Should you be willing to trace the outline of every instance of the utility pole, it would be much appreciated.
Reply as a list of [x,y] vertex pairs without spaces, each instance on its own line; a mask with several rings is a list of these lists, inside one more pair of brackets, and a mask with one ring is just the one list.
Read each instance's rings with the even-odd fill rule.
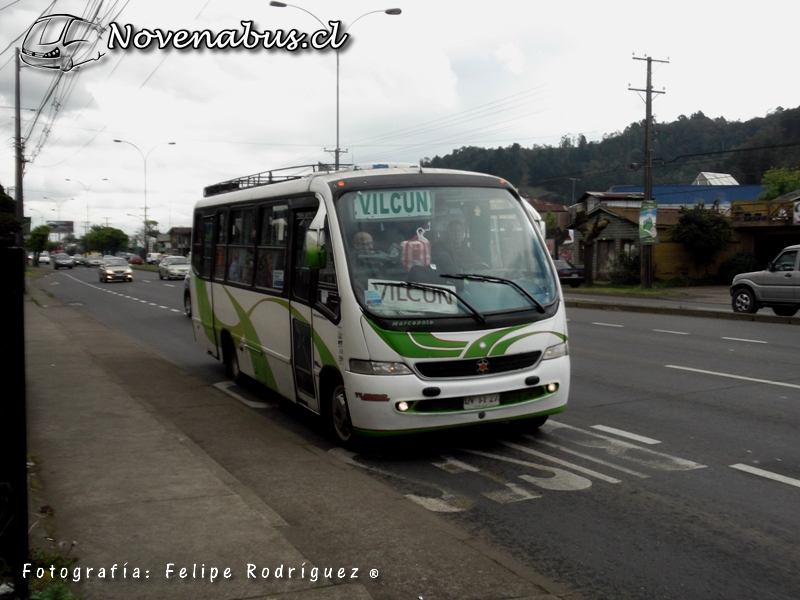
[[[668,60],[656,60],[651,57],[639,57],[634,56],[633,60],[647,60],[647,82],[645,90],[628,87],[629,91],[645,92],[646,114],[645,126],[644,175],[644,191],[642,205],[643,210],[654,205],[652,194],[653,181],[652,170],[652,94],[666,93],[662,91],[653,91],[652,86],[652,62],[668,63]],[[640,223],[641,261],[641,287],[646,288],[651,288],[653,283],[653,241],[641,237],[642,228]],[[655,235],[655,220],[652,230]]]
[[[15,183],[15,215],[21,224],[24,218],[23,195],[23,186],[22,182],[23,178],[24,161],[23,154],[23,145],[21,133],[21,105],[20,82],[20,50],[16,47],[15,72],[15,160],[16,164]],[[21,231],[16,234],[15,244],[20,248],[24,246],[24,233]]]

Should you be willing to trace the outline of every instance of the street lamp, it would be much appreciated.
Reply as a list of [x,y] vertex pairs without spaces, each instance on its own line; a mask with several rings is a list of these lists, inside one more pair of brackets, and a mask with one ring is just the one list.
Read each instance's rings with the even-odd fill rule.
[[[335,163],[335,169],[338,170],[340,163],[340,154],[347,152],[340,149],[340,93],[339,89],[340,75],[340,69],[339,48],[335,48],[336,60],[336,147],[334,151]],[[359,20],[368,15],[378,13],[383,13],[393,16],[400,15],[403,11],[399,8],[391,8],[389,9],[370,11],[361,15],[357,18],[345,29],[344,34]],[[271,0],[269,5],[277,8],[291,7],[302,11],[308,14],[319,22],[323,28],[327,27],[317,16],[306,9],[292,4],[289,4],[275,0]]]
[[128,213],[127,215],[135,218],[143,220],[143,247],[146,254],[148,249],[147,247],[146,222],[146,218],[141,215],[136,215]]
[[[144,235],[145,239],[143,243],[147,244],[147,168],[147,159],[152,151],[161,144],[151,147],[149,151],[145,154],[134,144],[125,140],[116,139],[112,140],[117,143],[124,143],[133,146],[140,154],[143,160],[144,170],[143,169],[144,177],[143,187],[144,189]],[[175,142],[167,142],[166,145],[175,145]]]
[[[87,213],[86,216],[86,220],[87,224],[90,222],[89,217],[89,193],[91,186],[87,186],[78,180],[74,180],[67,178],[66,181],[72,181],[79,184],[85,190],[86,194],[86,209]],[[108,178],[103,178],[98,181],[108,181]]]

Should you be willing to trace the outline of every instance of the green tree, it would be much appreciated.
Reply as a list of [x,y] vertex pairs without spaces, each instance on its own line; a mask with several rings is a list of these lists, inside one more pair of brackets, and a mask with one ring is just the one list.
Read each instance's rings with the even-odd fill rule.
[[582,240],[584,247],[584,258],[585,286],[592,287],[594,283],[593,278],[594,248],[595,243],[601,232],[610,224],[610,220],[598,212],[592,224],[589,218],[585,211],[581,211],[576,216],[574,228],[582,234]]
[[800,188],[800,168],[772,168],[763,175],[762,184],[768,188],[759,196],[759,200],[769,201],[794,191]]
[[706,209],[702,202],[690,208],[682,208],[677,223],[670,228],[671,241],[682,244],[691,255],[695,266],[707,265],[711,263],[716,252],[724,250],[730,245],[732,237],[732,228],[729,220],[716,209]]
[[128,236],[122,231],[116,228],[94,225],[84,238],[86,247],[86,251],[92,252],[92,251],[104,253],[114,253],[118,251],[127,249],[128,245]]
[[0,185],[0,240],[9,243],[13,242],[15,235],[22,229],[22,225],[15,215],[16,209],[16,201],[9,196]]
[[32,229],[26,245],[29,250],[34,252],[34,257],[33,264],[38,266],[39,253],[49,248],[49,237],[51,230],[47,225],[41,225]]

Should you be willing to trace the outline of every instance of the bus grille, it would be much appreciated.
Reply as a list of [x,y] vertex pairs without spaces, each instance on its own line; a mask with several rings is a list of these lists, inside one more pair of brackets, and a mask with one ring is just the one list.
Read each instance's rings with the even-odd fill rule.
[[478,376],[484,376],[523,369],[531,367],[537,363],[542,353],[539,351],[511,355],[480,358],[425,362],[416,363],[415,367],[420,375],[427,378],[458,378]]

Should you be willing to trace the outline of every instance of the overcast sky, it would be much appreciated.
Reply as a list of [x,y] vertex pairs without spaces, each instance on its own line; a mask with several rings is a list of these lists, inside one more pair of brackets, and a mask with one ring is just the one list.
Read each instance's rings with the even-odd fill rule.
[[[41,14],[99,15],[103,23],[165,32],[243,30],[242,21],[252,21],[255,31],[297,30],[309,34],[322,29],[320,22],[339,21],[350,36],[340,49],[340,147],[347,150],[341,162],[411,162],[448,153],[463,146],[557,145],[562,136],[584,134],[591,142],[644,118],[644,96],[628,89],[646,87],[646,62],[632,58],[649,56],[669,63],[654,63],[653,87],[667,92],[656,96],[653,113],[664,123],[701,111],[710,117],[742,121],[800,105],[795,1],[765,2],[746,6],[702,1],[672,3],[504,0],[472,2],[449,0],[296,0],[295,7],[275,8],[266,0],[175,0],[85,1],[0,0],[0,186],[14,187],[14,52]],[[51,95],[56,72],[24,66],[20,76],[23,109],[42,109],[40,114],[23,110],[22,127],[26,140],[25,207],[35,224],[57,218],[74,221],[77,235],[83,234],[83,222],[112,225],[130,233],[142,225],[146,161],[147,217],[158,221],[160,230],[191,225],[191,212],[205,185],[269,169],[334,160],[330,151],[336,147],[336,53],[330,50],[232,49],[108,49],[105,37],[97,46],[108,54],[62,75]],[[379,12],[390,7],[403,9],[396,17]]]

